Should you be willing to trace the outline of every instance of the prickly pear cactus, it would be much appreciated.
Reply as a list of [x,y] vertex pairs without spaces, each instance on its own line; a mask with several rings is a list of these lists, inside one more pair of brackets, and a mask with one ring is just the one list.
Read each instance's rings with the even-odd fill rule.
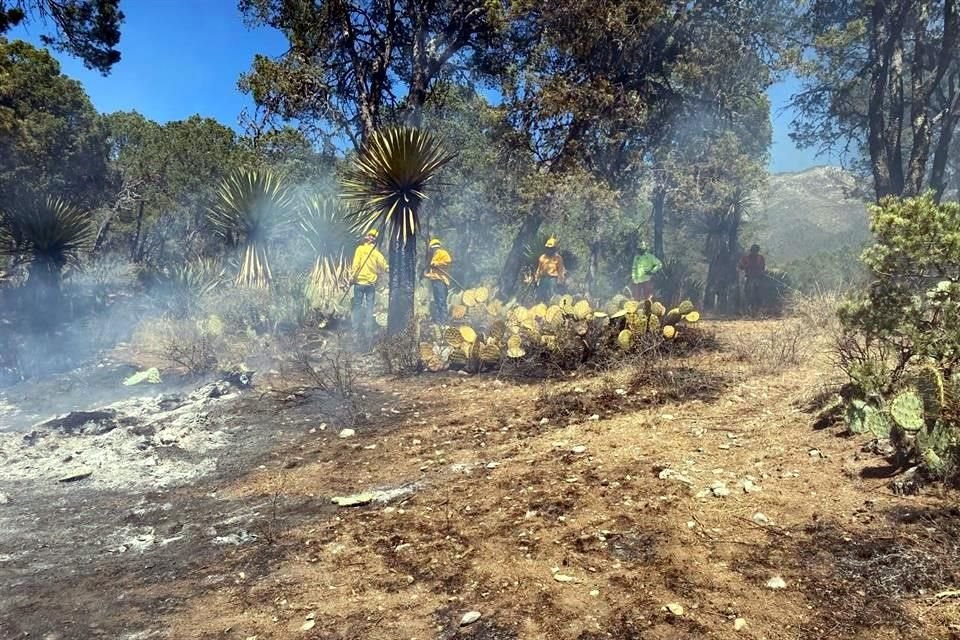
[[906,431],[911,432],[916,432],[923,428],[925,423],[924,404],[922,397],[915,389],[908,388],[899,392],[893,397],[889,408],[890,414],[894,421]]
[[677,309],[681,316],[686,315],[696,310],[692,302],[688,300],[682,301]]
[[930,365],[926,365],[919,370],[916,377],[916,384],[917,390],[923,400],[925,416],[929,418],[941,415],[946,399],[944,379],[939,369]]
[[847,406],[845,418],[849,431],[854,434],[871,434],[879,438],[890,438],[892,425],[886,413],[861,399],[854,399]]

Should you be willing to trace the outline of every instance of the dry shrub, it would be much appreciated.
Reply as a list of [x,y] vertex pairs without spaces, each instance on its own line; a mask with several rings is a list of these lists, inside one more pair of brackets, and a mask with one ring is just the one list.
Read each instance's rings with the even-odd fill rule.
[[795,292],[788,298],[786,311],[789,317],[803,322],[809,328],[818,334],[835,336],[840,333],[840,324],[838,311],[846,296],[841,290],[825,290],[810,294]]
[[212,331],[208,323],[189,319],[162,318],[155,320],[146,320],[139,325],[134,333],[131,345],[134,356],[162,369],[178,370],[189,375],[200,375],[212,372],[221,367],[243,362],[250,351],[250,346],[240,336],[228,336],[221,331]]
[[755,365],[760,371],[771,373],[780,372],[786,367],[799,365],[811,355],[817,335],[802,319],[788,319],[768,329],[759,329],[739,334],[732,344],[732,351],[738,361]]

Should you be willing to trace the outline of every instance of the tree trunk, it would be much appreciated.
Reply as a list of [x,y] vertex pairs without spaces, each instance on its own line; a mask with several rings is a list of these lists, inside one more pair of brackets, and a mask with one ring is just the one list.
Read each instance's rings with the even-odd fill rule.
[[535,238],[543,221],[542,215],[534,213],[527,216],[523,221],[516,235],[503,265],[498,285],[499,295],[503,300],[509,300],[516,294],[517,284],[525,249]]
[[405,240],[391,235],[389,249],[389,280],[388,335],[395,336],[409,327],[413,317],[417,267],[416,262],[416,236],[408,236]]
[[653,223],[653,252],[661,261],[665,261],[664,237],[665,223],[665,210],[666,190],[663,186],[659,186],[654,189],[652,200],[653,209],[652,213]]
[[600,279],[599,270],[599,266],[601,254],[601,244],[598,240],[588,243],[589,253],[587,280],[587,290],[589,295],[594,298],[599,298],[600,294],[600,288],[598,284]]
[[930,180],[930,186],[934,189],[936,202],[940,202],[946,189],[946,171],[951,145],[957,122],[957,117],[960,113],[960,90],[957,90],[948,103],[945,114],[942,120],[940,133],[935,150]]
[[130,257],[131,261],[138,262],[139,246],[145,207],[145,202],[141,200],[138,206],[138,211],[135,232],[131,242]]

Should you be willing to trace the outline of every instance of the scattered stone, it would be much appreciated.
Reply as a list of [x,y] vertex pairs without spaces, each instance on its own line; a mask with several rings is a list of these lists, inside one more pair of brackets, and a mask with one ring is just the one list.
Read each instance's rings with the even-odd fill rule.
[[301,631],[308,631],[314,628],[316,623],[315,619],[307,619],[301,627]]
[[600,591],[598,589],[594,589],[590,591],[589,594],[592,597],[597,597],[600,595]]
[[668,611],[673,615],[678,617],[684,615],[684,610],[683,606],[678,603],[669,603],[662,609]]
[[599,414],[593,414],[587,419],[590,421],[599,421],[600,417]]
[[574,388],[574,392],[578,394],[581,394],[586,393],[586,389],[584,389],[584,388],[579,386]]
[[575,578],[571,576],[558,573],[554,573],[553,577],[555,581],[563,583],[574,582]]
[[757,486],[752,480],[748,479],[744,479],[741,483],[744,492],[749,494],[750,493],[758,492],[762,490],[761,487]]
[[125,386],[131,386],[146,382],[152,384],[161,384],[162,382],[159,370],[155,367],[146,370],[138,372],[125,379],[122,384]]
[[467,626],[472,624],[480,619],[482,614],[478,611],[471,611],[464,614],[461,619],[460,624],[461,627]]
[[785,581],[782,577],[778,576],[774,576],[767,581],[766,585],[768,589],[777,590],[784,589],[788,586]]
[[349,429],[344,429],[339,432],[338,437],[342,439],[348,438],[352,437],[356,435],[355,429],[351,429],[347,428]]
[[726,443],[718,445],[718,449],[725,450],[729,450],[731,447],[731,445]]
[[8,504],[12,501],[11,500],[8,495],[4,493],[0,493],[0,505],[4,505]]
[[332,499],[332,503],[342,507],[357,506],[361,506],[373,502],[375,495],[372,493],[367,492],[345,496],[337,496]]
[[541,419],[539,424],[541,425],[545,425],[549,423],[549,419],[545,417]]
[[492,462],[494,461],[487,463],[485,466],[486,469],[491,469],[491,470],[496,468],[500,465],[499,464],[498,462]]
[[627,391],[625,389],[621,388],[617,388],[616,390],[615,388],[615,394],[619,396],[625,396],[627,395]]
[[90,477],[93,473],[93,471],[89,469],[81,469],[75,472],[59,477],[58,482],[65,483],[75,482]]
[[734,630],[738,632],[743,630],[747,626],[746,619],[737,617],[734,622]]
[[667,468],[662,470],[658,475],[659,479],[664,480],[673,480],[688,485],[692,485],[693,481],[692,479],[671,469]]
[[730,495],[730,489],[721,481],[716,481],[709,486],[712,494],[716,497],[725,497]]
[[808,451],[808,455],[812,458],[817,459],[821,459],[825,457],[820,450],[816,448],[813,448]]
[[579,445],[579,446],[572,447],[571,452],[578,455],[585,453],[587,449],[585,446]]
[[768,525],[770,521],[766,515],[761,512],[757,512],[752,516],[752,520],[755,524],[759,525],[764,526]]

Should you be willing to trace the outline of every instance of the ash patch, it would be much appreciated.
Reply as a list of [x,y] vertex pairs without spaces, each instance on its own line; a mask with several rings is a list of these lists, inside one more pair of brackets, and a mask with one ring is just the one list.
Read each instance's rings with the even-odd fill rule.
[[189,395],[166,394],[147,399],[140,398],[121,401],[93,410],[72,412],[37,424],[26,434],[0,432],[0,480],[39,480],[51,482],[82,482],[98,489],[126,489],[169,488],[184,484],[215,471],[217,467],[216,453],[230,446],[234,429],[222,418],[223,410],[241,395],[229,382],[222,381],[203,386]]

